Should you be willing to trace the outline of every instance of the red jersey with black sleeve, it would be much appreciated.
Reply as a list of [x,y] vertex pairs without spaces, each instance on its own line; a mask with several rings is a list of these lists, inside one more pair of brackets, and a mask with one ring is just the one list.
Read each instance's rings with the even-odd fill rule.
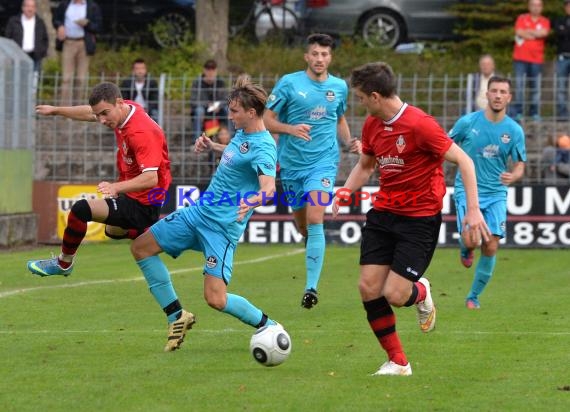
[[[114,129],[117,143],[117,168],[119,172],[119,181],[124,181],[132,179],[146,171],[157,171],[158,177],[158,183],[156,187],[140,191],[126,193],[127,196],[136,200],[145,205],[156,204],[158,194],[164,196],[172,180],[166,140],[164,133],[158,124],[148,116],[142,107],[133,101],[125,100],[124,102],[130,106],[130,111],[124,123]],[[163,193],[156,193],[157,188]]]
[[417,108],[404,103],[398,113],[387,122],[372,116],[367,116],[362,131],[362,153],[375,157],[380,175],[379,180],[380,187],[378,192],[373,195],[373,205],[376,210],[389,212],[400,215],[415,217],[433,216],[441,211],[446,190],[442,165],[445,154],[453,142],[434,118]]

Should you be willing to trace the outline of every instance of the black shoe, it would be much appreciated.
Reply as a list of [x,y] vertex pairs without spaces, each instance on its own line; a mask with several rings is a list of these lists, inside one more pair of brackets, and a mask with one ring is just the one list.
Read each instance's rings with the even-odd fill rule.
[[306,290],[304,295],[302,299],[301,306],[307,309],[310,309],[318,303],[317,292],[317,291],[313,289],[308,289],[310,290]]

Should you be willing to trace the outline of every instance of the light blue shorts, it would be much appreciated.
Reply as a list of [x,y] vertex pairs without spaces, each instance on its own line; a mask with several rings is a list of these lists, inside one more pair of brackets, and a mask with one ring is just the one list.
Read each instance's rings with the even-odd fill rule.
[[208,274],[222,279],[226,285],[230,283],[233,266],[233,260],[236,244],[228,239],[220,228],[214,223],[202,218],[191,206],[176,211],[155,223],[150,229],[156,241],[163,251],[174,258],[178,257],[185,250],[201,251],[206,259],[203,270],[204,274]]
[[337,172],[337,163],[333,165],[297,171],[291,170],[281,170],[280,175],[281,182],[285,196],[285,200],[290,207],[294,210],[298,210],[307,206],[311,201],[306,198],[311,191],[315,191],[332,194],[328,200],[326,196],[318,196],[315,203],[326,206],[332,204],[332,198]]
[[[479,198],[480,205],[480,209],[487,224],[492,234],[501,238],[505,238],[507,214],[507,205],[506,199],[494,197],[491,198],[487,197]],[[455,199],[458,232],[461,234],[463,229],[462,225],[462,221],[465,215],[466,209],[466,198],[462,196]]]

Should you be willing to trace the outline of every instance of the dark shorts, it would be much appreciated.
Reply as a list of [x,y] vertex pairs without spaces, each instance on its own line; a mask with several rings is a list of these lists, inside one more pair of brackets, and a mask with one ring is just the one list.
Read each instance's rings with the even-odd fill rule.
[[425,272],[433,256],[437,243],[442,219],[440,214],[428,217],[411,217],[398,215],[387,212],[381,212],[371,209],[367,214],[367,219],[362,231],[360,265],[389,265],[394,272],[412,281],[417,281]]
[[124,229],[131,229],[144,230],[159,220],[160,214],[160,206],[154,205],[144,205],[137,201],[121,193],[117,198],[105,199],[109,208],[109,215],[104,223],[107,225],[120,227]]

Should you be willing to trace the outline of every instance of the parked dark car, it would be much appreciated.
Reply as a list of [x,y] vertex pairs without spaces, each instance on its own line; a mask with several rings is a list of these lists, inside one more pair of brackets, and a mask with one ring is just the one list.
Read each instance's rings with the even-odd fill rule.
[[[114,42],[126,39],[132,39],[138,37],[150,38],[159,47],[176,46],[186,35],[195,33],[195,0],[95,0],[101,8],[103,16],[103,31],[98,37]],[[6,23],[9,17],[20,12],[21,8],[21,0],[0,0],[0,36],[4,33]],[[50,1],[52,12],[57,6],[60,1]],[[52,24],[49,20],[45,24]]]
[[359,35],[370,47],[392,47],[409,40],[442,40],[454,38],[453,30],[454,18],[448,8],[459,1],[456,0],[308,0],[305,25],[308,30],[314,32],[323,32],[335,35]]

